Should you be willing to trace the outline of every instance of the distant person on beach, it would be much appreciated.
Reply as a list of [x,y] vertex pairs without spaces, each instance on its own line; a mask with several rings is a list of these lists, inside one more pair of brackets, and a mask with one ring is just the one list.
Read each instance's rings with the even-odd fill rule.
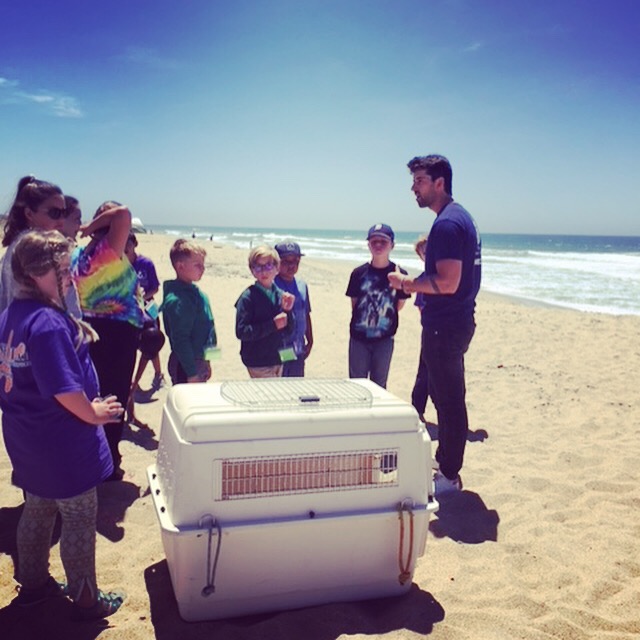
[[[352,310],[348,359],[350,378],[369,378],[381,387],[386,387],[394,345],[394,336],[398,327],[398,314],[410,294],[390,287],[387,275],[400,268],[388,258],[394,246],[395,234],[388,224],[375,224],[369,230],[367,236],[368,244],[372,260],[356,268],[351,274],[346,295],[351,298]],[[400,269],[399,274],[407,275],[407,271]]]
[[[81,236],[91,236],[91,241],[72,255],[72,274],[77,287],[83,316],[101,338],[90,346],[91,356],[97,371],[102,395],[115,395],[123,407],[127,404],[135,364],[140,332],[144,323],[143,302],[137,276],[124,252],[131,228],[131,213],[127,207],[113,201],[105,201],[97,210],[92,221],[81,228]],[[114,462],[114,470],[108,481],[119,481],[124,477],[119,446],[124,428],[124,415],[121,420],[106,426],[105,431]]]
[[20,239],[29,229],[62,231],[64,219],[68,215],[62,190],[57,185],[38,179],[33,176],[26,176],[19,180],[14,200],[6,216],[2,244],[6,249],[0,268],[0,312],[7,308],[13,299],[17,288],[17,284],[13,276],[11,263],[13,250]]
[[[69,596],[73,602],[73,616],[81,620],[100,619],[116,613],[126,595],[120,591],[105,593],[97,589],[95,561],[97,506],[96,486],[112,474],[113,463],[102,425],[119,420],[124,409],[114,396],[99,398],[98,380],[89,353],[89,345],[98,337],[88,325],[70,316],[64,308],[65,290],[71,286],[70,255],[74,243],[57,231],[30,231],[23,235],[13,250],[12,267],[19,289],[11,305],[0,316],[0,348],[4,356],[0,376],[0,404],[5,445],[14,469],[14,482],[25,492],[25,503],[17,528],[17,558],[16,575],[21,588],[13,603],[26,608],[50,598]],[[52,533],[58,512],[62,520],[60,553],[68,584],[59,583],[48,573]]]
[[283,372],[283,363],[296,358],[292,348],[285,346],[285,340],[289,340],[295,329],[295,320],[293,316],[294,296],[290,293],[283,291],[273,283],[280,267],[279,253],[271,247],[261,244],[250,251],[248,260],[249,268],[256,281],[242,293],[235,304],[236,310],[236,336],[241,342],[240,356],[251,378],[281,377]]
[[[411,396],[412,400],[412,404],[418,413],[421,421],[425,422],[424,415],[429,394],[428,379],[428,371],[423,356],[423,349],[421,347],[416,378]],[[414,248],[416,253],[423,263],[425,262],[425,256],[427,240],[427,236],[423,235],[415,243]],[[424,298],[425,294],[418,292],[415,298],[415,305],[421,314],[424,306]]]
[[305,362],[311,351],[313,344],[313,337],[311,319],[311,308],[308,289],[306,282],[296,275],[298,270],[302,254],[298,243],[291,241],[285,241],[274,245],[280,259],[280,265],[278,274],[275,279],[275,283],[281,290],[291,293],[295,298],[293,310],[295,321],[294,331],[284,340],[284,346],[293,348],[296,359],[283,362],[283,377],[303,377],[305,372]]
[[425,293],[422,315],[422,356],[427,367],[429,391],[437,411],[439,432],[436,458],[440,466],[434,477],[436,494],[461,490],[462,482],[459,473],[462,467],[468,428],[468,419],[465,398],[464,356],[475,332],[474,310],[481,277],[481,242],[479,232],[471,215],[452,199],[452,170],[449,161],[440,154],[413,158],[407,165],[413,176],[412,188],[419,207],[432,209],[437,214],[428,236],[426,251],[425,272],[416,278],[390,273],[388,277],[392,286],[401,291]]
[[205,382],[211,378],[212,373],[210,360],[217,345],[217,339],[213,317],[208,297],[194,284],[202,279],[205,267],[206,250],[201,246],[189,240],[180,239],[175,241],[170,251],[170,259],[176,274],[176,279],[165,281],[163,285],[163,301],[160,309],[163,315],[165,330],[170,342],[171,350],[169,361],[169,373],[173,384]]

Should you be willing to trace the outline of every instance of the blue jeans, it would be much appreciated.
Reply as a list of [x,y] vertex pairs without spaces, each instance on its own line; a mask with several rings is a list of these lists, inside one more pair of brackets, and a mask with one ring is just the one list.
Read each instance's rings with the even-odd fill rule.
[[465,383],[464,357],[475,331],[475,322],[461,328],[431,329],[422,329],[422,354],[427,367],[429,391],[437,411],[439,432],[436,458],[439,463],[441,472],[449,479],[455,479],[462,467],[468,428],[468,420],[465,399],[466,390]]
[[394,344],[393,336],[369,341],[361,341],[350,337],[349,348],[349,378],[369,378],[381,387],[386,388],[387,381]]

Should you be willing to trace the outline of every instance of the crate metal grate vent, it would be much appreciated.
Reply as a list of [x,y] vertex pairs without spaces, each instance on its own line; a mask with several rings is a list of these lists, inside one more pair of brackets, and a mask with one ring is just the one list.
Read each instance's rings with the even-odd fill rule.
[[278,410],[300,408],[307,410],[322,409],[371,408],[373,401],[372,393],[360,385],[347,380],[313,380],[276,378],[278,379],[255,379],[243,381],[229,381],[222,384],[220,391],[222,397],[229,402],[253,410]]
[[227,500],[298,494],[398,486],[398,453],[396,449],[386,449],[349,452],[245,458],[241,459],[215,460],[219,467],[217,475],[222,481],[217,485],[216,500]]

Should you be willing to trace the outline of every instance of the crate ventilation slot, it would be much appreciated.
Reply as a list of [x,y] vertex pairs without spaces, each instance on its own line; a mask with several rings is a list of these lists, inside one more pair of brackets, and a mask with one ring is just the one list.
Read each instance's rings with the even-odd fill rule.
[[216,460],[217,474],[222,481],[216,484],[216,500],[228,500],[310,493],[330,492],[381,487],[393,487],[398,485],[398,453],[396,449],[385,449],[348,452],[242,458]]
[[255,379],[244,381],[231,381],[223,383],[220,390],[221,396],[230,403],[251,410],[280,410],[295,409],[313,410],[370,408],[374,400],[370,391],[357,384],[347,380],[278,379]]

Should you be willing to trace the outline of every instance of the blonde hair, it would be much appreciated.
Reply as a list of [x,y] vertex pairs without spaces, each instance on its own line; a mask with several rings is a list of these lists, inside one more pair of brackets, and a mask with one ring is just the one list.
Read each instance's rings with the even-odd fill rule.
[[275,265],[276,269],[278,269],[280,265],[280,257],[276,250],[268,245],[260,245],[252,249],[249,254],[248,261],[249,268],[252,269],[257,263],[258,259],[271,259]]
[[28,296],[40,299],[42,295],[33,277],[45,276],[51,269],[55,270],[60,298],[64,302],[60,264],[64,258],[69,256],[74,245],[71,240],[67,238],[57,231],[29,231],[18,241],[12,256],[12,269],[14,277],[22,289]]
[[[97,340],[97,334],[88,324],[75,318],[68,313],[64,294],[62,274],[60,266],[64,258],[69,258],[75,244],[72,240],[66,237],[58,231],[33,231],[26,232],[17,243],[12,256],[11,263],[14,278],[20,286],[22,297],[36,299],[66,315],[76,326],[78,330],[75,343],[76,349],[85,342],[91,342]],[[58,291],[61,307],[42,294],[36,282],[35,277],[45,276],[52,268],[55,272]]]
[[204,247],[191,241],[184,239],[177,239],[174,243],[170,251],[170,260],[174,268],[177,263],[195,256],[205,258],[207,254]]

